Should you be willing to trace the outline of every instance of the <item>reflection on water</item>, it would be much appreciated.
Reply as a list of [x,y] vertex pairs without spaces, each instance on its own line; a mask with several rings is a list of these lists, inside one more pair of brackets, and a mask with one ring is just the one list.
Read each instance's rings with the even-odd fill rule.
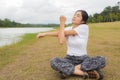
[[53,28],[0,28],[0,46],[9,45],[13,43],[15,43],[21,40],[21,37],[19,37],[27,33],[32,33],[43,32],[51,30],[53,30]]

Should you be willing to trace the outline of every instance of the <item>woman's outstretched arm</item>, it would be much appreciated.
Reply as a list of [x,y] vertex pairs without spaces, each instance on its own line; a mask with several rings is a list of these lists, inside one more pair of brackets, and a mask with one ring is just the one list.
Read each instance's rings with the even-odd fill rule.
[[60,45],[61,43],[62,45],[65,41],[65,37],[72,35],[76,35],[77,34],[75,30],[71,29],[73,30],[64,30],[66,18],[64,16],[60,16],[60,27],[58,31],[53,31],[49,32],[39,33],[37,36],[37,38],[40,38],[46,36],[53,36],[58,37]]
[[[59,31],[49,31],[51,32],[38,33],[37,38],[40,38],[45,36],[49,36],[58,37]],[[64,33],[65,37],[69,36],[70,35],[76,35],[77,33],[73,30],[69,30],[65,31],[64,29]]]
[[62,45],[65,41],[65,35],[64,31],[65,33],[64,29],[66,18],[67,17],[61,16],[60,17],[60,27],[58,31],[49,32],[39,33],[37,36],[37,38],[40,38],[46,36],[54,36],[58,37],[60,45],[61,43]]
[[51,31],[53,32],[49,32],[39,33],[37,36],[37,38],[40,38],[46,36],[53,36],[58,37],[58,31]]

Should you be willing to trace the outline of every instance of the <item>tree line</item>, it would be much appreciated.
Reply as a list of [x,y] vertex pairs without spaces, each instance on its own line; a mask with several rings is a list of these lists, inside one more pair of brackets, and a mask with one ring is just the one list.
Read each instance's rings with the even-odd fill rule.
[[58,24],[31,24],[27,23],[29,24],[24,24],[13,21],[12,21],[9,19],[6,18],[3,20],[0,19],[0,27],[58,27],[60,25]]
[[118,6],[112,6],[114,7],[109,6],[107,7],[100,13],[95,13],[92,17],[90,14],[88,22],[91,23],[104,22],[109,22],[120,21],[120,7]]

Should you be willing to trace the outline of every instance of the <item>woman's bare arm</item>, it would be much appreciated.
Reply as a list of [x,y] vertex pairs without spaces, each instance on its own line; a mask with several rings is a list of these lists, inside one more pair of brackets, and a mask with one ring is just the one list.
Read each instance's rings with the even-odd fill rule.
[[58,35],[59,43],[62,44],[65,42],[65,35],[64,30],[66,19],[66,17],[62,16],[60,16],[60,27]]
[[39,33],[37,36],[37,38],[40,38],[46,36],[53,36],[58,37],[58,31],[51,31],[53,32],[49,32]]
[[64,16],[60,16],[60,27],[59,31],[55,31],[49,32],[39,33],[37,36],[37,38],[40,38],[46,36],[53,36],[58,37],[60,45],[61,43],[62,45],[65,41],[65,37],[69,36],[70,35],[76,35],[77,34],[75,30],[65,30],[67,31],[64,30],[66,18]]
[[[53,31],[49,32],[39,33],[37,36],[37,38],[40,38],[45,36],[49,36],[58,37],[58,35],[59,31]],[[64,33],[65,37],[72,35],[76,35],[77,34],[75,30],[66,30],[68,31],[64,30]]]

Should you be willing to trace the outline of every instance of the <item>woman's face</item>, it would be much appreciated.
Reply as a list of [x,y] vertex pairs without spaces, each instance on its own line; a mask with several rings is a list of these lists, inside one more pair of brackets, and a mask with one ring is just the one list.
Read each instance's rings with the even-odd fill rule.
[[76,12],[72,19],[72,23],[76,25],[80,25],[83,21],[82,20],[82,13],[80,12]]

